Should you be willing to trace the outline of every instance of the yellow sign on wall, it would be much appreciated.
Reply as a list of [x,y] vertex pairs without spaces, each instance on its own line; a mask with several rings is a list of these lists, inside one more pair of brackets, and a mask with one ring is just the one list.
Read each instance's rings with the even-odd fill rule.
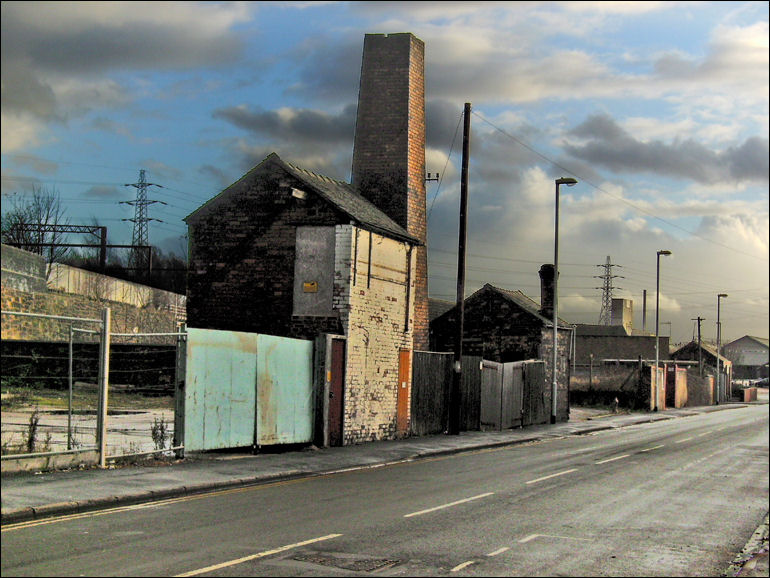
[[306,293],[317,293],[318,291],[318,284],[315,280],[311,282],[304,282],[303,285],[303,292]]

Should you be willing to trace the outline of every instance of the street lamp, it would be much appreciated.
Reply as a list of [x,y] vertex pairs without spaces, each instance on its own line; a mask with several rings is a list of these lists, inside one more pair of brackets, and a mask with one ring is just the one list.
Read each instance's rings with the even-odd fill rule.
[[653,392],[654,398],[654,411],[658,411],[658,380],[659,374],[658,370],[659,362],[659,302],[660,268],[660,256],[662,255],[667,256],[672,254],[672,252],[668,250],[658,250],[657,255],[656,284],[656,310],[655,333],[655,366],[654,377],[655,375]]
[[[716,382],[717,400],[719,399],[720,393],[720,350],[721,332],[720,309],[720,302],[721,298],[725,298],[729,296],[724,293],[720,293],[718,296],[717,331],[717,351]],[[725,402],[727,402],[729,398],[726,391],[725,394]],[[728,386],[725,382],[725,388]]]
[[554,265],[553,296],[553,369],[551,411],[551,416],[550,423],[555,425],[557,412],[557,363],[558,359],[557,354],[558,351],[557,346],[558,290],[558,244],[559,222],[559,189],[560,185],[573,186],[578,183],[576,179],[569,177],[562,177],[555,180],[555,222]]

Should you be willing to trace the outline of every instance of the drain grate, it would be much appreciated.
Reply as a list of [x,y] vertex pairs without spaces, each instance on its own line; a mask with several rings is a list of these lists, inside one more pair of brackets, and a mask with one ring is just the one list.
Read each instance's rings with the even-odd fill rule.
[[398,560],[386,559],[372,559],[352,558],[335,556],[327,554],[314,553],[310,554],[302,554],[294,556],[293,560],[312,563],[319,565],[335,567],[342,569],[359,572],[372,572],[393,566],[399,562]]

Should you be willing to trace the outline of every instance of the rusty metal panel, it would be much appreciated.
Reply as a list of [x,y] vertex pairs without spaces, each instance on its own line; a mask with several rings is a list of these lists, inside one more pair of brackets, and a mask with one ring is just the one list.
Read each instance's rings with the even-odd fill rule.
[[256,425],[252,431],[257,446],[281,444],[307,443],[312,441],[314,400],[313,389],[313,341],[265,335],[258,335],[256,353],[257,361],[256,398]]
[[252,446],[254,439],[257,335],[240,332],[187,328],[187,361],[185,375],[185,451],[195,451]]

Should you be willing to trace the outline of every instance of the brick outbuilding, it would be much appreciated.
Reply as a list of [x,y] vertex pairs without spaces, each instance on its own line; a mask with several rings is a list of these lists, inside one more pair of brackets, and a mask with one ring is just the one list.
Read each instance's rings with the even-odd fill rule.
[[237,181],[186,218],[189,229],[188,324],[192,327],[250,332],[307,339],[331,334],[344,338],[344,353],[337,353],[338,373],[344,376],[335,402],[341,415],[330,409],[323,419],[332,433],[325,438],[331,445],[392,438],[408,431],[412,349],[427,349],[428,331],[425,171],[424,44],[413,34],[371,34],[365,35],[351,184],[313,173],[272,154]]

